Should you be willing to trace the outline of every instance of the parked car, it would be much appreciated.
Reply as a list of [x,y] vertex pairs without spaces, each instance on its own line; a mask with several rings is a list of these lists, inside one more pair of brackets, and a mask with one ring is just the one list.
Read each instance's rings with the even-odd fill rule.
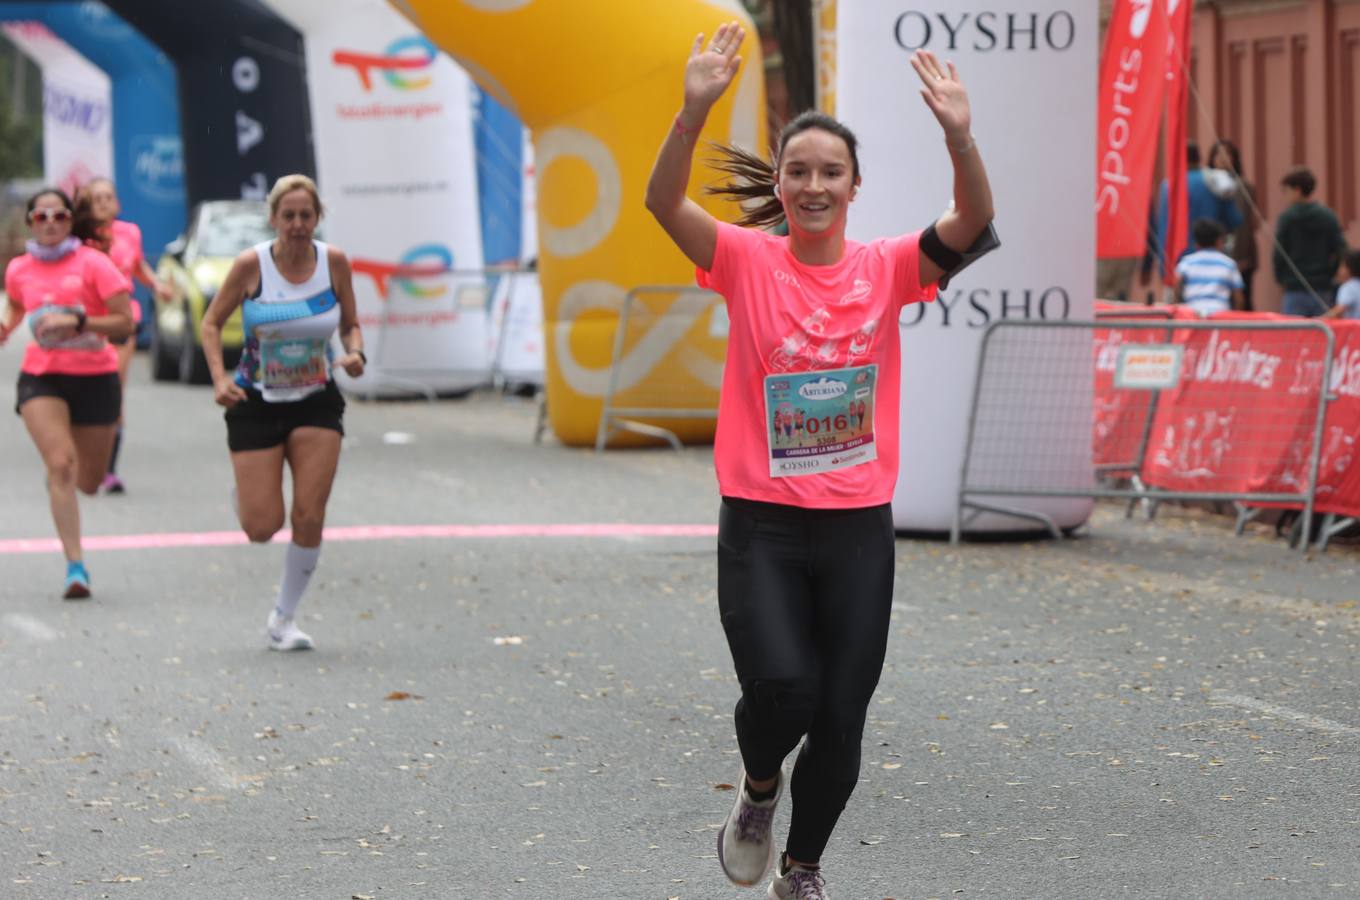
[[[168,301],[156,300],[150,353],[155,380],[205,384],[211,380],[198,334],[204,314],[236,257],[243,251],[274,236],[268,222],[268,205],[263,201],[225,200],[201,202],[192,210],[186,232],[166,247],[157,267],[159,276],[174,286],[174,297]],[[237,364],[244,340],[239,308],[226,323],[222,331],[225,363],[230,367]]]

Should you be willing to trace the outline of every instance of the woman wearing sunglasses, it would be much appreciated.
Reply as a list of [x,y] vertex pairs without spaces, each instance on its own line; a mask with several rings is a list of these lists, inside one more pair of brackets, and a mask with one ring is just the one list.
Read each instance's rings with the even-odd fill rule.
[[121,407],[117,352],[110,343],[127,337],[132,331],[128,281],[104,253],[83,243],[94,234],[73,235],[73,209],[71,199],[58,189],[44,189],[28,200],[27,217],[32,237],[27,243],[27,252],[11,261],[4,277],[8,299],[0,324],[1,346],[27,315],[34,339],[26,349],[17,386],[16,411],[22,418],[44,462],[52,514],[67,562],[64,598],[77,599],[91,596],[90,577],[83,561],[76,489],[94,495],[106,472]]

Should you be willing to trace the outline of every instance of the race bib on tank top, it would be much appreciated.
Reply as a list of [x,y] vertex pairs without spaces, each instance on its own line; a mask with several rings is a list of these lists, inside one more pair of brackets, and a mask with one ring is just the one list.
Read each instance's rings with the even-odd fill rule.
[[326,245],[315,241],[316,267],[309,280],[300,284],[287,281],[278,270],[272,255],[271,243],[263,243],[255,248],[260,264],[261,278],[259,295],[244,301],[242,310],[246,341],[236,383],[258,389],[266,402],[293,402],[323,389],[330,380],[330,342],[339,324],[339,303],[331,285]]

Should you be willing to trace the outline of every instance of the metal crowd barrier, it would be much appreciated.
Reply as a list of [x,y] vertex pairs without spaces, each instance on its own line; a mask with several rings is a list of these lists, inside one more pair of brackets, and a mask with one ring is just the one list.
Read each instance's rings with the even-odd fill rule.
[[[644,296],[674,294],[677,298],[660,317],[684,317],[686,328],[708,309],[721,301],[720,295],[691,285],[644,285],[632,289],[626,294],[620,312],[611,360],[610,373],[599,421],[595,446],[597,452],[603,451],[609,439],[621,430],[662,439],[679,451],[684,445],[672,430],[645,420],[668,419],[717,419],[717,406],[700,408],[668,405],[667,401],[676,399],[676,391],[668,391],[663,379],[630,369],[624,348],[629,345],[629,329],[642,317],[654,315],[638,300]],[[650,387],[648,395],[639,401],[637,388],[622,389],[621,384],[633,384],[644,377]],[[626,394],[635,401],[632,405],[618,404],[619,394]]]
[[1059,538],[1062,533],[1049,516],[1002,499],[1029,497],[1092,497],[1139,501],[1192,500],[1301,505],[1306,523],[1314,507],[1335,340],[1328,327],[1313,321],[1136,321],[1122,316],[1118,321],[1067,322],[999,321],[988,327],[980,349],[951,540],[983,513],[997,513],[1040,524]]

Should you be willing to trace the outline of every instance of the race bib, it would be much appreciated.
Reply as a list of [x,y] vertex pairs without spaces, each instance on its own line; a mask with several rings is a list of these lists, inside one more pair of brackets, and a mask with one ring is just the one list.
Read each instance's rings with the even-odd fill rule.
[[39,326],[44,317],[55,314],[67,314],[74,315],[82,311],[84,307],[49,304],[34,309],[29,315],[29,324],[36,343],[45,349],[91,351],[102,350],[107,344],[107,339],[102,335],[88,330],[63,339],[38,336]]
[[875,460],[874,411],[878,365],[868,365],[841,369],[767,376],[764,381],[766,423],[771,477],[791,477],[853,467]]
[[260,343],[261,385],[264,392],[291,392],[324,386],[328,380],[327,339],[295,339],[291,340],[265,340]]

